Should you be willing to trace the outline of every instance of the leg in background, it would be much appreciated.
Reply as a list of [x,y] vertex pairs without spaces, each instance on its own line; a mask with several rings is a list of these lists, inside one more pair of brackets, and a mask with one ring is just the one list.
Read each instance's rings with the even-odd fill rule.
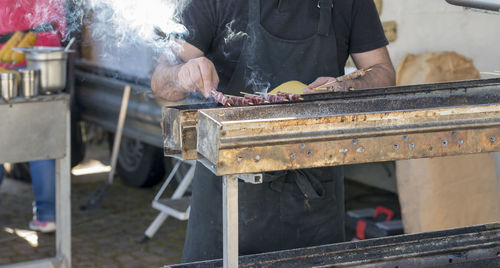
[[34,196],[35,197],[36,219],[43,222],[55,222],[55,160],[51,159],[51,160],[30,161],[30,169],[31,173]]
[[3,164],[0,164],[0,186],[1,184],[3,179],[4,173],[4,171]]

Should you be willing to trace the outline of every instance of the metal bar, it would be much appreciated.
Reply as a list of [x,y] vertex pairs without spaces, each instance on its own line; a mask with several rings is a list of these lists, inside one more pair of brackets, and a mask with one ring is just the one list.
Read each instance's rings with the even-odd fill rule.
[[[174,192],[171,198],[176,199],[182,198],[182,197],[191,183],[194,177],[195,165],[196,163],[192,161],[187,161],[191,166],[187,173],[184,176],[181,182]],[[155,219],[150,225],[145,232],[145,236],[151,239],[161,226],[166,219],[168,218],[169,214],[162,211],[158,215]],[[162,187],[162,188],[158,193],[153,202],[153,204],[160,198],[169,181],[170,181],[177,171],[182,162],[183,161],[179,160],[174,167],[168,178],[166,183]]]
[[[324,103],[271,106],[264,109],[247,109],[214,109],[200,110],[198,117],[198,134],[197,151],[214,165],[217,175],[256,173],[278,170],[305,168],[417,158],[496,151],[500,151],[500,104],[485,104],[479,105],[380,112],[337,114],[330,114],[341,106],[338,102],[322,102]],[[306,115],[299,116],[303,111],[308,111]]]
[[[498,267],[500,260],[500,223],[489,224],[432,232],[395,236],[312,247],[259,254],[239,257],[239,263],[240,267],[330,267],[441,267],[453,265],[460,267]],[[173,265],[168,267],[176,268],[207,267],[221,267],[223,260],[212,260],[197,263]]]
[[174,166],[170,172],[169,175],[165,181],[161,188],[156,195],[154,199],[154,201],[157,201],[161,196],[168,185],[175,175],[175,174],[182,163],[182,160],[177,160],[176,164]]
[[448,82],[402,86],[357,90],[345,92],[320,93],[303,95],[304,100],[309,101],[344,99],[355,98],[355,99],[379,96],[401,95],[405,95],[419,93],[444,92],[447,91],[459,91],[488,86],[496,86],[500,85],[500,78],[493,78],[491,79],[486,79],[462,81]]
[[65,154],[64,158],[56,160],[56,241],[56,256],[60,261],[60,267],[71,267],[71,189],[71,184],[70,171],[71,165],[70,160],[71,152],[70,115],[68,111],[66,114],[66,126],[67,124],[65,139]]
[[239,239],[238,238],[238,178],[231,175],[223,176],[223,248],[223,257],[224,261],[223,268],[234,268],[238,267],[238,256],[239,252],[238,243]]
[[[165,153],[192,159],[198,158],[196,147],[208,159],[215,164],[217,160],[218,149],[247,146],[248,142],[256,144],[260,142],[274,143],[287,142],[304,137],[310,137],[306,140],[324,139],[326,135],[339,137],[339,135],[378,135],[386,131],[394,132],[397,128],[407,132],[406,127],[416,128],[421,125],[429,130],[432,121],[435,127],[444,126],[448,129],[463,127],[464,120],[469,120],[470,125],[477,127],[481,124],[492,123],[484,120],[499,120],[500,79],[492,79],[427,85],[423,85],[367,90],[352,93],[348,92],[340,100],[338,95],[319,94],[303,96],[308,101],[260,106],[223,108],[221,107],[208,109],[199,105],[185,105],[176,107],[164,108],[163,115]],[[205,145],[200,146],[199,141],[193,140],[196,136],[204,140]],[[213,122],[200,122],[200,116]],[[479,110],[490,109],[488,114]],[[222,147],[217,148],[219,139]],[[434,118],[434,113],[441,118]],[[442,124],[444,119],[447,124]]]
[[118,154],[125,121],[126,117],[128,104],[130,96],[131,88],[129,85],[125,85],[122,100],[117,127],[117,130],[115,134],[114,139],[113,148],[111,158],[111,170],[108,177],[108,184],[112,184],[116,168],[116,163],[118,158]]

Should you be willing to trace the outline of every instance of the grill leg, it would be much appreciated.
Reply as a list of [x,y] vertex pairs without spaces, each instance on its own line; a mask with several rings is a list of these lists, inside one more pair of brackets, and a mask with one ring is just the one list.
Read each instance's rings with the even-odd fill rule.
[[223,177],[223,264],[224,268],[234,268],[238,267],[238,218],[238,178],[235,176],[229,175]]

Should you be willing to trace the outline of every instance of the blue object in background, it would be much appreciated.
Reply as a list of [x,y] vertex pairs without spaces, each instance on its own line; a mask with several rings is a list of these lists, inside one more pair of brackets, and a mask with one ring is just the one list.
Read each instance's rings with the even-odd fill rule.
[[[33,191],[35,199],[35,215],[38,221],[51,222],[55,221],[55,162],[54,158],[49,160],[32,161],[29,163],[30,167],[31,177],[33,187]],[[0,185],[3,179],[4,171],[3,165],[0,165]]]
[[2,164],[0,164],[0,186],[1,184],[3,179],[4,173],[4,169]]
[[47,221],[55,222],[55,159],[49,160],[30,161],[30,169],[35,200],[35,215],[38,221],[48,222]]

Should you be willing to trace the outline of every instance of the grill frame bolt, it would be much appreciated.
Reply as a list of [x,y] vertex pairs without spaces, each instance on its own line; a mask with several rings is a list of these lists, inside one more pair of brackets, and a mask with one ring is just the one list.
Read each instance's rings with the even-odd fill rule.
[[254,159],[255,159],[256,162],[260,161],[261,159],[260,155],[256,155]]
[[491,138],[490,136],[490,142],[493,143],[497,140],[496,139],[493,135]]

